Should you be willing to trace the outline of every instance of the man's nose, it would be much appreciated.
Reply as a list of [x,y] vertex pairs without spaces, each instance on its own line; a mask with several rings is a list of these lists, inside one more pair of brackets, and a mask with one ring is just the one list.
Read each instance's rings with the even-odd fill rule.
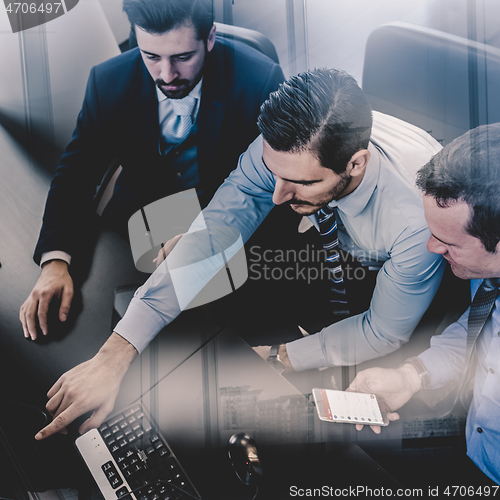
[[287,182],[277,179],[276,182],[274,191],[273,196],[273,202],[276,206],[284,203],[292,199],[293,199],[294,193],[293,187]]
[[161,72],[160,76],[163,81],[168,84],[170,83],[178,77],[178,73],[174,65],[169,61],[164,61],[162,64],[161,68]]
[[432,235],[431,235],[429,239],[427,244],[427,248],[430,252],[443,255],[447,252],[446,246],[437,239]]

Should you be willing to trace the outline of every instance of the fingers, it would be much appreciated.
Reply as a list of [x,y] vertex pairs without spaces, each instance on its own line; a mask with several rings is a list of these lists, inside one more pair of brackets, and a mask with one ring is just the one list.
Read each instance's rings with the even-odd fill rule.
[[58,411],[61,406],[64,396],[63,391],[58,391],[53,395],[48,397],[50,397],[50,398],[46,405],[46,408],[49,413],[54,416]]
[[106,405],[94,411],[91,417],[82,424],[79,429],[79,433],[82,434],[92,429],[97,428],[101,425],[107,416],[110,412],[112,408],[110,408]]
[[23,330],[23,331],[25,338],[30,338],[30,334],[28,328],[26,317],[26,311],[28,300],[21,306],[20,311],[20,313],[19,318],[22,324]]
[[26,312],[26,316],[25,318],[29,335],[33,341],[37,338],[36,321],[36,317],[38,306],[38,300],[31,297],[27,300],[29,301],[28,306]]
[[63,291],[61,299],[61,305],[59,311],[59,318],[61,322],[66,321],[70,308],[74,292],[72,287],[66,286]]
[[35,440],[42,440],[58,432],[66,432],[66,427],[78,417],[79,415],[75,413],[74,405],[70,405],[68,408],[54,418],[52,422],[41,430],[35,435]]
[[158,253],[157,257],[153,260],[153,263],[155,263],[157,268],[166,258],[165,247],[162,246],[162,247]]
[[[47,320],[50,303],[53,297],[53,294],[43,294],[38,304],[38,319],[40,327],[42,331],[43,335],[47,335],[48,331],[48,322]],[[35,310],[34,314],[37,312]],[[35,334],[36,336],[36,329]]]

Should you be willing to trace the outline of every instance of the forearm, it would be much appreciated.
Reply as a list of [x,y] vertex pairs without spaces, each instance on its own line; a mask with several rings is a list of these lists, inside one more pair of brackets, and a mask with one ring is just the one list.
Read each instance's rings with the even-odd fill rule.
[[288,344],[288,353],[292,364],[297,371],[328,366],[350,366],[391,353],[407,342],[432,300],[439,287],[444,269],[444,263],[440,256],[431,255],[427,252],[418,267],[422,269],[418,275],[417,268],[413,269],[414,276],[394,262],[387,261],[377,277],[377,282],[369,309],[361,314],[344,319],[325,328],[317,333]]
[[138,352],[132,344],[115,332],[113,332],[106,342],[103,345],[96,355],[96,358],[106,363],[119,375],[123,376],[132,362],[137,357]]

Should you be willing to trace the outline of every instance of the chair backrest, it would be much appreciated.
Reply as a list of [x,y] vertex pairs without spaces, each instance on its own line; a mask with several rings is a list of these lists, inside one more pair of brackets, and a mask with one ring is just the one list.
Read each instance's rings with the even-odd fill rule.
[[435,30],[404,23],[397,22],[381,26],[371,33],[366,44],[362,86],[374,109],[398,117],[427,131],[444,145],[473,127],[483,124],[500,121],[500,49]]
[[[221,23],[215,23],[216,27],[216,32],[218,36],[224,39],[233,39],[243,43],[259,51],[274,61],[279,65],[279,60],[276,49],[270,40],[259,32],[253,30],[225,24]],[[130,34],[127,49],[128,50],[137,46],[137,42],[134,31],[131,31]]]
[[233,39],[242,42],[259,51],[271,59],[279,65],[279,59],[274,45],[269,39],[259,32],[254,30],[220,23],[215,23],[216,27],[216,33],[221,37],[225,39]]

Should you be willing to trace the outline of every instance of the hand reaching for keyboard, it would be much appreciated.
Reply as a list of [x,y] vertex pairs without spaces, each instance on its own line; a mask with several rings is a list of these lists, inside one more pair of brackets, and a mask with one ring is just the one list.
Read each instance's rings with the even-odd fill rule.
[[46,407],[53,417],[53,421],[39,432],[35,437],[38,440],[44,439],[58,432],[65,433],[68,425],[80,416],[92,410],[92,414],[79,428],[80,435],[100,425],[113,408],[121,381],[133,359],[137,356],[137,352],[133,346],[114,332],[94,357],[63,374],[47,393],[49,400]]

